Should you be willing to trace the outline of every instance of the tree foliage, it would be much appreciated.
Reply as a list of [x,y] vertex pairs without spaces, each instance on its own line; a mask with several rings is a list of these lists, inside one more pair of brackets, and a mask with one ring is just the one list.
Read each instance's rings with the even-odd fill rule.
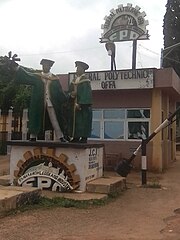
[[[164,16],[163,32],[164,36],[164,49],[166,48],[168,49],[164,51],[163,56],[163,67],[173,67],[177,74],[180,76],[180,45],[177,45],[177,43],[180,43],[180,0],[168,0],[166,6],[166,12]],[[171,48],[167,48],[171,46],[175,46]]]
[[17,90],[14,99],[13,97],[12,105],[14,109],[15,114],[16,113],[20,113],[20,115],[23,111],[23,109],[25,109],[29,107],[30,100],[31,96],[31,86],[26,86],[20,85]]
[[[20,59],[17,54],[12,54],[11,50],[10,52],[8,52],[7,56],[0,56],[0,108],[3,114],[7,114],[8,110],[13,108],[13,112],[18,116],[22,116],[23,109],[28,108],[30,102],[31,90],[31,86],[26,86],[17,84],[15,80],[14,82],[16,71],[17,71],[18,63]],[[29,72],[39,72],[39,70],[29,69],[31,68],[22,67]]]
[[8,110],[13,107],[13,111],[20,114],[21,115],[24,108],[28,108],[30,100],[31,91],[31,87],[29,86],[17,85],[14,81],[14,74],[10,72],[6,72],[0,71],[0,108],[3,114],[7,114]]
[[13,97],[14,99],[16,94],[17,88],[13,82],[12,80],[12,76],[1,74],[0,75],[0,108],[4,114],[5,114],[12,105]]

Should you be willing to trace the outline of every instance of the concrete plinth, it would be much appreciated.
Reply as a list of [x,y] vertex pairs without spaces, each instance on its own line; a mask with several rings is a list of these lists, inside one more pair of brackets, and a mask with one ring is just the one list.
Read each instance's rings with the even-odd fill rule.
[[104,177],[96,179],[88,183],[87,184],[87,192],[94,193],[108,194],[119,193],[126,189],[126,179],[122,177],[110,176],[108,177]]
[[10,175],[2,175],[4,176],[0,176],[0,185],[5,186],[9,186],[10,184]]
[[41,195],[41,190],[36,188],[28,187],[19,187],[9,186],[3,187],[5,186],[0,186],[0,213],[3,212],[18,208],[19,207],[24,206],[22,205],[30,204],[34,203],[38,201]]
[[63,143],[51,141],[38,141],[34,142],[26,141],[8,141],[8,145],[11,146],[10,159],[10,183],[15,185],[24,186],[37,187],[43,189],[55,191],[66,192],[76,190],[82,191],[82,192],[86,191],[86,184],[90,181],[102,177],[103,173],[103,164],[104,144],[81,144]]

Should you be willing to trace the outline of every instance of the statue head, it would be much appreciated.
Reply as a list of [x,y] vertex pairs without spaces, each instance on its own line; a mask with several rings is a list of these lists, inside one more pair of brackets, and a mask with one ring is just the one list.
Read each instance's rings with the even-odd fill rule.
[[43,71],[44,73],[48,73],[53,65],[54,63],[54,61],[47,59],[42,59],[40,63],[42,66]]
[[79,76],[83,74],[85,71],[86,70],[89,68],[89,65],[84,62],[80,61],[76,61],[75,63],[76,69],[77,76],[78,74]]

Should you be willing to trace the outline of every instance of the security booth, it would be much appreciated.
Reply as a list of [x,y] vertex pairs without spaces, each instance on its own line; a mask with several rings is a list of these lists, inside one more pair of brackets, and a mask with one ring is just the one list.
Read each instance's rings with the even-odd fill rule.
[[[146,18],[146,13],[141,11],[141,7],[137,6],[133,7],[131,3],[127,3],[127,5],[120,4],[115,8],[111,9],[109,15],[105,15],[104,22],[101,26],[102,31],[99,43],[104,44],[109,56],[111,57],[111,64],[110,71],[105,70],[86,72],[88,78],[90,79],[93,92],[93,114],[92,133],[89,142],[92,143],[96,142],[105,144],[105,150],[104,169],[109,169],[113,170],[117,163],[122,159],[130,157],[142,142],[142,139],[147,139],[153,132],[176,108],[176,104],[180,99],[180,83],[179,78],[172,68],[161,69],[151,68],[136,69],[136,62],[137,44],[138,40],[148,40],[150,36],[147,27],[149,23]],[[173,118],[171,123],[149,141],[146,147],[148,170],[158,171],[160,172],[168,167],[171,161],[175,161],[176,143],[176,123]],[[125,41],[132,41],[132,68],[124,70],[117,70],[115,60],[116,42],[122,42]],[[141,169],[141,147],[136,157],[133,161],[134,168]],[[61,78],[62,82],[67,85],[67,78],[64,74]],[[75,76],[75,73],[69,73],[69,81],[71,82]]]
[[[114,169],[118,161],[123,158],[128,158],[141,143],[142,139],[146,139],[169,115],[175,111],[176,105],[180,98],[180,83],[179,78],[172,68],[161,69],[151,68],[144,69],[107,71],[94,71],[86,73],[90,80],[93,92],[93,118],[91,139],[89,137],[89,143],[103,143],[105,146],[105,153],[107,157],[104,161],[104,168]],[[148,143],[147,148],[148,170],[161,172],[169,166],[170,162],[175,160],[176,146],[176,122],[174,121],[169,126],[164,129]],[[141,150],[133,162],[135,169],[140,169],[141,165]],[[75,73],[69,73],[69,82],[73,79]],[[64,82],[67,77],[63,75]]]

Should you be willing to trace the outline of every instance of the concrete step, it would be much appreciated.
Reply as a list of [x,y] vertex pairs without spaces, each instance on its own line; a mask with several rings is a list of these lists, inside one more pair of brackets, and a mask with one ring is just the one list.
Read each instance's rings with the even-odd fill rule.
[[[125,190],[126,190],[126,179],[122,177],[116,176],[108,176],[107,172],[104,177],[99,178],[87,183],[86,187],[87,191],[85,192],[78,191],[78,190],[71,193],[54,192],[45,190],[42,190],[42,196],[46,197],[51,199],[57,197],[63,197],[68,199],[79,200],[79,201],[84,200],[101,199],[106,199],[108,196],[108,194],[119,193]],[[111,174],[113,173],[108,173]]]
[[10,184],[10,175],[3,175],[1,176],[0,177],[0,185],[5,186],[9,186]]
[[33,203],[37,201],[40,198],[41,194],[41,190],[33,187],[25,187],[7,186],[0,186],[0,213],[14,209],[15,209],[24,205]]
[[89,182],[86,187],[87,191],[87,192],[94,193],[108,194],[119,193],[126,189],[126,179],[122,177],[118,176],[106,176],[104,177],[98,178]]
[[21,206],[21,205],[33,203],[34,200],[41,196],[46,197],[51,199],[57,197],[71,199],[79,201],[86,200],[103,200],[107,198],[109,194],[118,193],[126,189],[126,179],[119,176],[114,176],[114,174],[110,172],[106,172],[103,177],[99,178],[87,183],[87,192],[82,192],[77,190],[72,193],[68,193],[54,192],[45,190],[41,190],[33,187],[24,187],[10,186],[10,175],[0,176],[0,212],[9,210],[14,209]]
[[70,193],[57,192],[42,190],[42,194],[41,196],[51,199],[56,198],[63,198],[75,200],[79,201],[96,200],[103,200],[107,199],[108,195],[106,194],[95,193],[81,192],[77,191]]
[[[117,176],[111,172],[105,172],[104,177],[98,178],[89,182],[86,187],[88,193],[95,193],[106,194],[110,194],[116,192],[120,192],[126,189],[126,179],[122,177],[118,176]],[[5,186],[9,186],[10,184],[10,175],[2,175],[4,176],[0,176],[0,185]],[[50,193],[48,194],[49,191],[43,191],[47,194],[45,195],[50,195]],[[78,194],[83,192],[76,191],[75,193]],[[55,194],[56,193],[51,193],[51,195]],[[69,195],[69,194],[70,193],[66,194]],[[57,194],[59,194],[58,192]],[[71,197],[71,194],[70,195]]]

